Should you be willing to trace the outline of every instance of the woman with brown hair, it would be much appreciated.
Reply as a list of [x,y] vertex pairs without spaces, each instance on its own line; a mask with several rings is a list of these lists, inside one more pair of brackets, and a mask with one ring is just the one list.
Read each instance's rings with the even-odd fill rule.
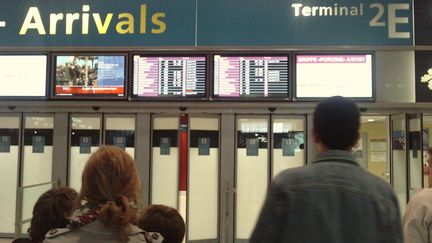
[[48,233],[44,242],[50,243],[53,242],[102,242],[106,243],[113,242],[162,242],[162,237],[157,233],[150,234],[143,231],[133,224],[137,219],[137,213],[141,184],[134,161],[125,151],[113,146],[102,146],[94,153],[90,157],[84,169],[82,177],[82,186],[79,197],[81,203],[80,208],[76,210],[73,214],[70,222],[69,229],[59,229],[51,235]]

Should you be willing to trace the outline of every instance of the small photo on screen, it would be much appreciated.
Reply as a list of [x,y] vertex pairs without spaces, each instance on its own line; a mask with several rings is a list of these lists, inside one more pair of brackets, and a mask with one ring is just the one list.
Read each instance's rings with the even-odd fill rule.
[[152,98],[188,97],[193,98],[205,97],[206,93],[206,56],[148,56],[134,55],[133,60],[133,94],[135,97]]
[[1,85],[0,93],[0,97],[42,97],[46,97],[47,69],[47,55],[5,55],[0,57],[0,81]]
[[214,55],[214,77],[213,94],[215,97],[226,98],[264,98],[270,97],[288,98],[288,56],[250,56]]
[[297,98],[318,98],[329,97],[338,95],[346,97],[359,98],[373,98],[373,79],[372,54],[326,54],[312,55],[300,54],[296,56],[296,70],[295,89]]
[[103,55],[96,56],[88,55],[82,56],[78,55],[70,56],[56,56],[55,87],[55,95],[58,96],[114,96],[120,97],[124,96],[125,76],[125,56],[121,55],[111,55],[113,56]]

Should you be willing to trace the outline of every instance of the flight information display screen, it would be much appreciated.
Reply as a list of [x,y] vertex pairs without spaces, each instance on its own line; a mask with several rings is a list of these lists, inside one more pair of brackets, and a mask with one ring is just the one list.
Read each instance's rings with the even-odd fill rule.
[[126,74],[125,69],[126,55],[59,55],[55,57],[56,68],[55,73],[55,85],[54,96],[59,97],[125,97],[125,88]]
[[47,55],[2,55],[0,58],[0,83],[2,88],[0,90],[0,97],[41,98],[46,97],[47,69]]
[[295,89],[297,98],[316,98],[329,97],[337,95],[346,97],[370,99],[373,98],[373,79],[372,54],[354,54],[310,55],[302,54],[296,56],[296,70]]
[[216,97],[233,98],[237,97],[252,98],[264,98],[268,97],[283,98],[288,98],[288,56],[250,56],[214,55],[214,80],[213,95]]
[[206,56],[148,56],[134,55],[133,60],[133,97],[150,98],[154,97],[165,98],[175,97],[196,98],[204,98],[206,95]]

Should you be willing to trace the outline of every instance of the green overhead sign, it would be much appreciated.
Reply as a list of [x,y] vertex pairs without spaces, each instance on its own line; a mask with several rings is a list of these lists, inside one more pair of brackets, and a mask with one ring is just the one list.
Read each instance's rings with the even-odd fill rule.
[[375,1],[371,0],[332,0],[300,1],[278,0],[265,1],[251,0],[147,0],[143,1],[129,0],[78,0],[74,1],[60,0],[0,0],[0,46],[26,47],[31,46],[65,47],[78,46],[246,46],[337,45],[401,45],[406,46],[413,45],[412,1],[400,0]]

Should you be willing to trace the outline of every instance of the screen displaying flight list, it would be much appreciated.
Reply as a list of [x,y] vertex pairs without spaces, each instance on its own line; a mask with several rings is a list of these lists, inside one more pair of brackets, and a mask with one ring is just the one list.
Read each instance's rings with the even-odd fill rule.
[[148,98],[155,97],[162,97],[166,98],[173,97],[187,97],[196,98],[205,97],[206,93],[206,56],[145,56],[135,55],[133,58],[133,95],[136,97]]
[[322,54],[316,55],[300,54],[296,56],[296,98],[315,98],[328,97],[338,95],[348,97],[370,99],[373,95],[373,83],[372,54]]
[[10,97],[14,96],[25,97],[44,97],[46,94],[46,87],[47,77],[46,73],[47,67],[47,55],[0,55],[0,83],[2,88],[0,90],[0,97]]
[[125,62],[126,56],[122,55],[101,55],[97,56],[89,55],[67,55],[63,56],[56,56],[56,68],[55,91],[55,96],[64,96],[95,97],[124,97],[125,77]]
[[214,55],[214,85],[213,96],[226,98],[245,97],[256,98],[265,97],[275,97],[284,98],[288,97],[288,56],[231,56]]

